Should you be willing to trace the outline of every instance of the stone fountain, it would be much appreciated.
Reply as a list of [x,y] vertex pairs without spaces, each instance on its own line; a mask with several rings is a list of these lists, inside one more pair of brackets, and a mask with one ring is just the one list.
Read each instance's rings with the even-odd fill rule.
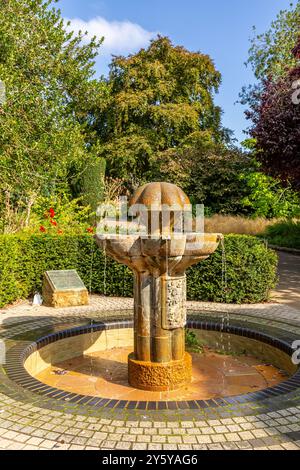
[[[134,352],[128,357],[128,379],[131,386],[142,390],[157,391],[176,390],[190,382],[192,375],[192,358],[185,350],[186,303],[186,269],[211,255],[217,248],[223,235],[217,234],[207,234],[194,232],[190,224],[188,231],[181,229],[186,207],[191,207],[189,199],[185,193],[175,185],[167,183],[150,183],[138,189],[133,196],[129,205],[129,212],[139,217],[140,223],[144,228],[141,233],[137,232],[132,233],[96,234],[96,242],[107,254],[120,263],[128,266],[134,272]],[[128,222],[129,227],[135,222]]]

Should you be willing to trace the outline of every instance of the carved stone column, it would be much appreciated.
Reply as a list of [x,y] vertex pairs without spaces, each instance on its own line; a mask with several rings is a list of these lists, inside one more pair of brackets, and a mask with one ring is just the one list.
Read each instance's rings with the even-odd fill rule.
[[185,335],[184,328],[186,324],[186,275],[170,275],[166,273],[156,276],[147,271],[142,273],[135,273],[135,315],[134,319],[135,327],[135,349],[133,354],[129,356],[129,383],[133,386],[142,389],[156,391],[173,390],[191,381],[191,356],[185,352]]

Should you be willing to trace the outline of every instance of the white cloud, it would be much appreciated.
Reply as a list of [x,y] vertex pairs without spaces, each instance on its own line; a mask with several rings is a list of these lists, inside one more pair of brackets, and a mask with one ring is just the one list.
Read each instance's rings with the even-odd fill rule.
[[89,39],[95,36],[98,38],[104,37],[104,42],[100,50],[100,55],[123,54],[132,53],[145,46],[149,43],[150,39],[154,38],[158,34],[155,32],[151,32],[146,30],[139,25],[128,21],[109,21],[102,17],[99,16],[87,21],[77,18],[66,20],[71,22],[71,24],[68,28],[69,30],[87,32]]

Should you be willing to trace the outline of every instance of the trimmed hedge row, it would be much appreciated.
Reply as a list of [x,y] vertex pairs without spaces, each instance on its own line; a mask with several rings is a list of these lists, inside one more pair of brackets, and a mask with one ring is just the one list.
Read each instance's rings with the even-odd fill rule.
[[[76,269],[90,292],[114,296],[132,296],[133,288],[133,277],[130,270],[107,257],[99,250],[93,238],[89,235],[75,236],[52,236],[43,234],[31,236],[17,235],[4,235],[0,237],[0,308],[21,298],[27,298],[36,291],[41,290],[43,273],[47,270]],[[213,256],[188,270],[187,292],[189,300],[196,300],[235,303],[254,303],[268,300],[270,290],[276,285],[277,255],[271,250],[267,249],[263,243],[254,237],[239,235],[230,235],[225,237],[227,288],[222,281],[222,251],[220,247]]]

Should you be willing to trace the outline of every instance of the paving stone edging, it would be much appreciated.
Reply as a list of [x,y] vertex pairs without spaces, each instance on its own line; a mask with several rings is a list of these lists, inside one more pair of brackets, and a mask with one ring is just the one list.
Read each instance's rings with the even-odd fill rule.
[[289,248],[285,247],[275,246],[277,245],[272,245],[268,244],[268,247],[274,250],[279,251],[296,255],[300,256],[300,250],[298,249]]
[[[195,410],[212,407],[225,406],[239,403],[256,402],[288,393],[300,387],[300,369],[289,379],[273,387],[266,388],[263,390],[233,397],[216,398],[207,400],[169,401],[133,401],[110,399],[67,392],[47,385],[32,377],[24,368],[25,361],[32,353],[48,345],[67,338],[100,331],[115,329],[133,328],[133,320],[116,321],[105,322],[63,330],[39,338],[34,342],[26,346],[18,345],[9,351],[5,368],[8,377],[22,387],[35,393],[61,401],[99,409],[103,408],[153,411],[158,410]],[[215,322],[199,320],[188,320],[187,327],[191,329],[201,329],[207,331],[213,331],[238,335],[259,341],[277,348],[291,356],[294,351],[290,344],[271,335],[261,333],[253,329]]]

